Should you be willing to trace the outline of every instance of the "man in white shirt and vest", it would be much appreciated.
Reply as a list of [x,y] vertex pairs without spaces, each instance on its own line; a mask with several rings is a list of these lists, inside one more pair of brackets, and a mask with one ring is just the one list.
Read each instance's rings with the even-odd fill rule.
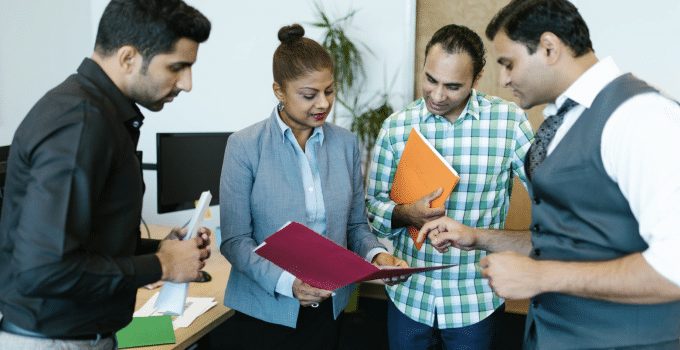
[[525,162],[530,182],[529,191],[533,202],[531,230],[527,232],[473,229],[445,217],[424,224],[419,239],[427,237],[435,248],[444,251],[451,245],[463,249],[483,249],[493,252],[480,262],[482,272],[497,295],[510,299],[531,298],[524,339],[524,349],[680,349],[680,232],[676,223],[680,208],[680,163],[676,152],[680,149],[680,106],[631,74],[623,74],[611,57],[600,60],[595,56],[586,23],[574,5],[565,0],[514,0],[500,11],[488,25],[486,35],[492,42],[500,68],[501,85],[512,89],[522,109],[548,103],[544,112],[546,119],[540,127]]

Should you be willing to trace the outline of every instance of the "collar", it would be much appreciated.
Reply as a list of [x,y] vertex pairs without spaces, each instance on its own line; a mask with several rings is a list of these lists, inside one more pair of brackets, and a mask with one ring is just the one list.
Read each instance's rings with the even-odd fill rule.
[[133,100],[124,95],[96,62],[89,58],[85,58],[77,70],[78,74],[82,76],[94,84],[98,89],[102,91],[107,98],[110,99],[117,111],[116,116],[122,122],[128,122],[135,125],[136,129],[140,127],[144,118],[141,112]]
[[[477,92],[475,89],[471,89],[471,92],[465,107],[461,112],[461,113],[456,119],[456,121],[461,120],[469,115],[471,117],[477,120],[481,119],[480,118],[480,105]],[[424,100],[424,98],[421,98],[422,104],[421,116],[422,120],[426,121],[430,118],[440,118],[444,120],[449,121],[443,116],[441,116],[430,113]]]
[[586,108],[590,108],[594,100],[601,90],[622,74],[622,72],[611,56],[599,61],[587,70],[568,88],[557,98],[555,102],[547,105],[543,112],[545,117],[555,114],[560,106],[569,98]]
[[[286,138],[287,138],[286,133],[290,133],[291,137],[293,137],[291,128],[286,124],[283,121],[281,117],[277,108],[275,106],[273,113],[278,126],[281,132],[282,138],[282,142],[285,142]],[[317,127],[313,129],[312,135],[310,135],[310,140],[315,137],[319,137],[319,144],[323,146],[324,137],[323,126]]]

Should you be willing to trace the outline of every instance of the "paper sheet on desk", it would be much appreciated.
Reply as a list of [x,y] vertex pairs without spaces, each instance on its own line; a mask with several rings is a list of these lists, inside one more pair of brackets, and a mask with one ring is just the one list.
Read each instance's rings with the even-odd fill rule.
[[[172,315],[182,315],[187,295],[188,283],[180,283],[166,282],[161,289],[155,308],[163,314]],[[197,232],[204,216],[209,206],[212,197],[210,191],[204,191],[201,195],[194,213],[188,226],[188,231],[183,240],[192,239]]]
[[[177,317],[172,321],[173,325],[173,329],[188,327],[196,318],[206,312],[217,304],[213,298],[209,297],[187,297],[184,305],[184,309],[182,315]],[[155,293],[142,307],[133,314],[133,317],[141,317],[162,315],[163,313],[157,311],[154,305],[160,293]]]

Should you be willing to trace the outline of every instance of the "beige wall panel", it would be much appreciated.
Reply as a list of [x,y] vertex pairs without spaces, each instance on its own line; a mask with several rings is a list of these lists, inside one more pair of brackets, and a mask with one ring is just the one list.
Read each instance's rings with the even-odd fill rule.
[[[510,1],[506,0],[417,0],[415,71],[415,98],[422,96],[421,92],[422,70],[424,59],[425,46],[436,30],[445,25],[453,23],[466,26],[477,32],[484,42],[487,52],[487,63],[477,87],[481,91],[491,95],[498,96],[511,101],[515,101],[510,90],[500,86],[498,81],[499,75],[499,69],[491,44],[486,38],[484,32],[487,25],[497,11]],[[506,225],[510,229],[527,229],[530,223],[530,203],[526,189],[516,179],[511,199],[511,206]],[[541,111],[544,106],[537,106],[528,111],[530,120],[535,131],[542,121]]]

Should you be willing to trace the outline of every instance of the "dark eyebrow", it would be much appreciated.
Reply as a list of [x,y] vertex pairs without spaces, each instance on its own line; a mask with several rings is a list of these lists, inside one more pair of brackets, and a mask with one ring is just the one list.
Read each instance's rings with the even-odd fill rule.
[[438,81],[428,73],[426,71],[425,74],[428,78],[429,79],[434,82],[437,83],[438,83]]
[[[303,91],[308,92],[315,92],[315,93],[319,91],[318,89],[311,87],[304,86],[300,88],[299,87],[298,91],[303,92]],[[325,90],[327,90],[334,87],[334,82],[333,82],[324,89]]]
[[175,62],[170,64],[171,67],[178,68],[182,68],[191,67],[193,64],[193,62],[179,61],[180,62]]
[[[464,85],[461,83],[455,83],[451,82],[453,83],[444,83],[444,86],[449,87],[461,87]],[[430,73],[425,72],[426,76],[434,82],[437,83],[440,82],[429,74]]]
[[308,92],[313,92],[315,93],[319,91],[320,90],[310,87],[302,87],[298,89],[298,91],[303,93]]

